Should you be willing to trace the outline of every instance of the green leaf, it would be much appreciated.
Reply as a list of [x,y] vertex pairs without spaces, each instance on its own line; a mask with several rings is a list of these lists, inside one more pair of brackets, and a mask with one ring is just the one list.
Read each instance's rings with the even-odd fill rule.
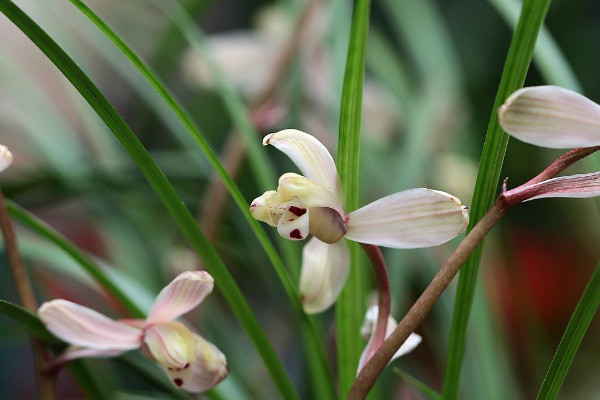
[[282,396],[286,399],[297,399],[298,396],[289,379],[274,350],[243,295],[219,256],[198,227],[193,217],[161,170],[127,124],[88,77],[58,45],[32,20],[10,1],[1,1],[0,10],[35,43],[58,68],[80,93],[106,124],[134,160],[196,251],[204,261],[229,305],[256,347]]
[[595,314],[600,306],[600,262],[596,267],[568,324],[544,379],[541,387],[536,398],[538,400],[551,400],[555,399],[557,395],[579,347],[583,339]]
[[434,390],[421,381],[415,378],[409,374],[403,371],[398,368],[393,368],[393,372],[400,376],[414,387],[420,391],[424,394],[429,398],[435,400],[441,400],[442,396]]
[[[21,307],[0,299],[0,313],[9,317],[19,324],[29,332],[54,349],[60,349],[65,346],[64,342],[57,338],[46,328],[37,315]],[[87,394],[87,397],[93,400],[110,400],[112,397],[107,388],[93,372],[88,363],[84,360],[74,360],[67,365],[67,369],[77,382],[82,390]]]
[[45,326],[40,320],[37,315],[19,306],[3,300],[0,300],[0,313],[12,319],[24,328],[30,333],[52,347],[57,348],[64,346],[64,342],[54,336]]
[[[315,322],[304,313],[297,290],[277,252],[260,225],[250,214],[248,204],[241,192],[230,177],[190,116],[171,94],[160,80],[129,46],[100,18],[80,0],[69,0],[97,26],[120,50],[148,81],[183,124],[223,181],[229,192],[267,254],[291,301],[299,321],[301,334],[312,378],[319,398],[333,398],[335,394],[330,372],[327,365],[323,349],[318,337]],[[250,156],[262,169],[263,183],[269,185],[277,181],[270,174],[269,164],[262,152],[256,134],[240,101],[226,84],[224,78],[218,73],[219,81],[226,101],[239,130],[243,132],[251,150]],[[194,29],[194,25],[189,16],[177,4],[174,20],[190,42],[195,43],[204,51],[203,37]],[[284,250],[293,242],[285,241]]]
[[[550,4],[550,0],[526,0],[523,4],[523,9],[512,39],[487,131],[471,208],[469,230],[478,222],[494,201],[499,181],[501,169],[508,141],[508,135],[502,131],[498,123],[497,109],[508,96],[523,85],[531,60],[537,36]],[[478,269],[481,257],[482,244],[480,244],[466,262],[460,274],[450,336],[443,393],[445,399],[454,400],[458,397],[460,373],[466,342],[466,331],[477,279]]]
[[[370,0],[358,0],[355,5],[350,35],[350,40],[346,64],[340,111],[337,165],[345,195],[345,209],[348,213],[358,208],[358,183],[362,97],[363,84],[370,9]],[[338,344],[338,360],[340,392],[344,398],[353,383],[363,345],[359,335],[364,309],[365,311],[364,295],[361,289],[362,280],[359,265],[359,247],[354,243],[349,243],[352,263],[348,280],[338,300],[336,309]]]
[[7,208],[9,212],[14,219],[46,239],[64,251],[70,256],[89,274],[131,313],[134,318],[145,318],[144,311],[127,296],[122,288],[115,282],[97,265],[94,262],[75,246],[52,228],[10,200],[7,200]]

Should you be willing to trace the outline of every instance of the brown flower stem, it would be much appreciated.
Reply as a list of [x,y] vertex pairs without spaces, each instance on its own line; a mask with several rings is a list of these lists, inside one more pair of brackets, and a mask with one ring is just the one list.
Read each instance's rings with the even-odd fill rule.
[[568,167],[580,160],[600,150],[600,145],[595,147],[574,149],[566,153],[557,159],[538,175],[529,181],[519,187],[524,187],[553,178]]
[[[19,252],[17,242],[12,223],[5,202],[4,196],[0,188],[0,227],[4,240],[9,263],[15,281],[17,292],[24,307],[36,314],[38,306],[26,268]],[[56,382],[54,373],[45,369],[50,359],[49,355],[46,348],[42,342],[37,339],[32,337],[31,339],[36,369],[38,392],[38,398],[42,400],[50,400],[56,398]]]
[[375,330],[373,334],[373,343],[368,354],[366,356],[365,360],[368,361],[385,340],[385,334],[387,327],[387,323],[391,307],[389,279],[384,258],[379,247],[374,245],[361,243],[361,246],[365,252],[372,266],[378,292],[378,315]]
[[389,362],[392,357],[409,336],[421,323],[475,248],[510,207],[504,200],[503,196],[502,195],[463,240],[419,298],[400,322],[396,328],[362,369],[356,379],[348,395],[347,400],[361,400],[365,398],[381,372]]
[[[277,92],[288,68],[292,61],[305,31],[311,14],[320,0],[310,0],[303,9],[302,14],[297,21],[286,45],[278,55],[274,72],[266,87],[250,101],[250,114],[255,126],[265,129],[272,125],[272,117],[268,117],[271,110],[277,107],[276,102]],[[216,174],[213,174],[210,185],[205,198],[205,203],[211,207],[203,207],[198,219],[201,227],[210,240],[213,236],[218,222],[222,215],[226,198],[226,187]],[[222,161],[227,172],[233,177],[237,174],[242,163],[246,148],[243,138],[234,131],[229,136],[227,143],[221,156]]]
[[506,182],[504,182],[502,193],[489,210],[467,235],[418,299],[388,338],[375,353],[359,373],[348,395],[347,400],[361,400],[365,398],[381,372],[394,354],[423,320],[470,255],[498,221],[511,207],[535,196],[540,195],[539,188],[529,188],[533,185],[553,178],[568,167],[577,161],[600,150],[600,147],[574,149],[566,153],[551,164],[535,178],[520,186],[511,190],[506,190]]

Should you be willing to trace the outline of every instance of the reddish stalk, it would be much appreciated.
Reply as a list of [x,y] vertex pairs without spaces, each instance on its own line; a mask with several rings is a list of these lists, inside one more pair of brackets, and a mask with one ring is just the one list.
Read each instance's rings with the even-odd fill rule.
[[359,373],[348,395],[347,400],[361,400],[366,397],[378,377],[392,357],[409,336],[420,324],[459,271],[466,260],[504,214],[513,206],[533,197],[540,195],[543,188],[531,186],[554,177],[575,162],[599,150],[599,147],[574,149],[559,158],[533,179],[523,185],[508,191],[503,187],[503,192],[489,210],[467,235],[436,275],[430,284],[400,322],[393,332],[383,343]]
[[365,362],[367,362],[380,347],[385,339],[385,334],[387,327],[387,323],[391,308],[390,291],[389,281],[385,261],[379,247],[374,245],[361,243],[361,246],[365,252],[372,266],[378,292],[378,315],[375,330],[373,334],[373,342],[368,354],[366,355]]
[[[38,306],[26,268],[19,252],[17,242],[12,223],[5,202],[4,196],[0,188],[0,229],[4,238],[9,264],[15,281],[17,292],[24,307],[36,314]],[[50,400],[56,398],[56,382],[54,373],[45,369],[45,367],[50,360],[47,350],[43,343],[37,339],[32,337],[31,339],[35,363],[38,392],[38,398],[42,400]]]

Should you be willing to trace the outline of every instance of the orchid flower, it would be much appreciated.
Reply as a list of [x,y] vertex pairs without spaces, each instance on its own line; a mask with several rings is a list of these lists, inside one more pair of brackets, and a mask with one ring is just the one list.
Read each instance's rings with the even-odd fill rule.
[[229,375],[225,357],[218,348],[175,319],[196,307],[213,290],[214,280],[206,271],[187,271],[178,276],[160,292],[145,320],[113,320],[91,309],[62,299],[54,300],[42,304],[38,312],[39,316],[50,332],[71,345],[54,363],[60,363],[80,357],[112,357],[140,347],[145,355],[160,364],[176,387],[195,393],[211,389]]
[[[357,373],[361,370],[364,365],[368,360],[366,358],[373,344],[373,338],[379,309],[377,305],[373,305],[367,310],[361,329],[361,336],[368,341],[366,346],[361,355],[358,368]],[[422,337],[416,333],[412,333],[392,357],[389,362],[390,363],[394,360],[414,350],[422,341]],[[387,339],[398,325],[395,319],[389,314],[386,326],[385,338]]]
[[313,236],[304,247],[300,283],[300,292],[304,308],[307,313],[321,312],[333,304],[341,291],[349,273],[350,259],[349,250],[343,238],[363,243],[395,248],[416,248],[438,245],[452,239],[463,231],[468,223],[468,212],[458,198],[443,192],[423,188],[407,190],[387,196],[350,213],[346,213],[342,207],[343,197],[341,182],[331,155],[319,141],[307,133],[290,129],[267,135],[263,140],[263,145],[271,144],[291,158],[303,174],[287,173],[281,176],[277,190],[268,191],[251,203],[250,210],[254,218],[277,228],[280,235],[287,239],[300,240]]
[[[555,148],[591,148],[600,146],[600,105],[575,92],[556,86],[540,86],[521,89],[513,93],[499,109],[499,121],[504,130],[514,137],[522,141],[542,147]],[[596,172],[553,178],[523,188],[536,196],[530,196],[528,200],[550,197],[566,197],[577,198],[592,197],[600,195],[600,172]]]
[[1,172],[5,170],[12,164],[13,160],[13,156],[6,146],[2,145],[0,145],[0,172]]

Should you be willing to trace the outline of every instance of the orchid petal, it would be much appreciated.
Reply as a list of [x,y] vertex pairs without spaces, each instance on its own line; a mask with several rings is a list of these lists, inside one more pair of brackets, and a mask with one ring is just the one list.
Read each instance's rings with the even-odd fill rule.
[[349,214],[346,224],[347,231],[346,238],[359,242],[394,248],[416,248],[434,246],[445,242],[455,237],[466,229],[468,222],[468,215],[467,208],[461,205],[460,199],[446,193],[429,189],[419,188],[396,193],[378,200]]
[[105,358],[118,356],[129,350],[101,349],[94,349],[83,347],[71,346],[59,354],[47,364],[47,368],[53,368],[75,359],[82,358]]
[[13,156],[6,146],[0,145],[0,172],[4,171],[6,169],[12,164],[13,160]]
[[42,304],[38,312],[39,317],[52,333],[64,341],[76,346],[105,351],[113,351],[120,350],[125,351],[137,348],[141,345],[142,330],[123,323],[115,321],[93,310],[66,300],[59,299]]
[[183,369],[166,369],[167,374],[175,386],[192,393],[198,393],[203,392],[215,386],[228,376],[229,370],[224,354],[215,346],[198,335],[194,334],[197,343],[196,346],[197,350],[196,361]]
[[285,204],[285,209],[279,220],[277,227],[278,232],[283,238],[294,240],[303,240],[309,235],[309,214],[308,210],[298,198],[295,198]]
[[214,284],[214,280],[208,272],[204,271],[186,271],[177,276],[171,283],[161,290],[153,306],[148,315],[147,322],[149,323],[164,322],[173,320],[193,309],[213,290]]
[[[378,306],[376,305],[368,308],[361,330],[361,335],[367,339],[368,337],[368,342],[360,357],[357,375],[368,360],[366,357],[370,352],[373,345],[373,337],[376,326],[376,322],[378,315]],[[422,337],[415,333],[411,333],[411,334],[394,355],[393,355],[388,364],[399,357],[408,353],[415,349],[422,341]],[[390,314],[386,326],[385,340],[389,337],[398,325],[395,319]]]
[[342,289],[347,279],[350,265],[350,256],[348,248],[346,244],[343,240],[333,244],[327,244],[313,237],[304,247],[303,251],[302,266],[300,281],[300,292],[305,312],[311,314],[321,312],[328,308],[334,303]]
[[590,147],[600,145],[600,105],[575,92],[555,86],[540,86],[521,89],[512,94],[499,109],[499,121],[504,130],[520,140],[534,145],[552,148],[565,148]]
[[195,362],[197,349],[194,335],[186,326],[179,322],[172,321],[169,322],[152,325],[146,329],[144,337],[144,344],[156,361],[164,367],[176,369],[182,369],[187,365]]
[[312,136],[302,131],[291,129],[287,129],[265,136],[263,140],[263,145],[271,144],[284,153],[292,160],[307,178],[322,186],[335,195],[339,201],[343,198],[342,193],[341,182],[337,172],[335,164],[329,152],[322,143]]
[[596,173],[580,174],[560,177],[551,179],[527,186],[523,189],[530,193],[540,193],[525,200],[526,201],[543,198],[559,197],[564,198],[586,198],[600,196],[600,172],[594,172]]
[[278,202],[290,201],[293,197],[298,197],[306,207],[322,207],[334,209],[343,217],[345,214],[341,204],[330,190],[319,184],[303,176],[293,173],[286,173],[280,177],[277,193]]

